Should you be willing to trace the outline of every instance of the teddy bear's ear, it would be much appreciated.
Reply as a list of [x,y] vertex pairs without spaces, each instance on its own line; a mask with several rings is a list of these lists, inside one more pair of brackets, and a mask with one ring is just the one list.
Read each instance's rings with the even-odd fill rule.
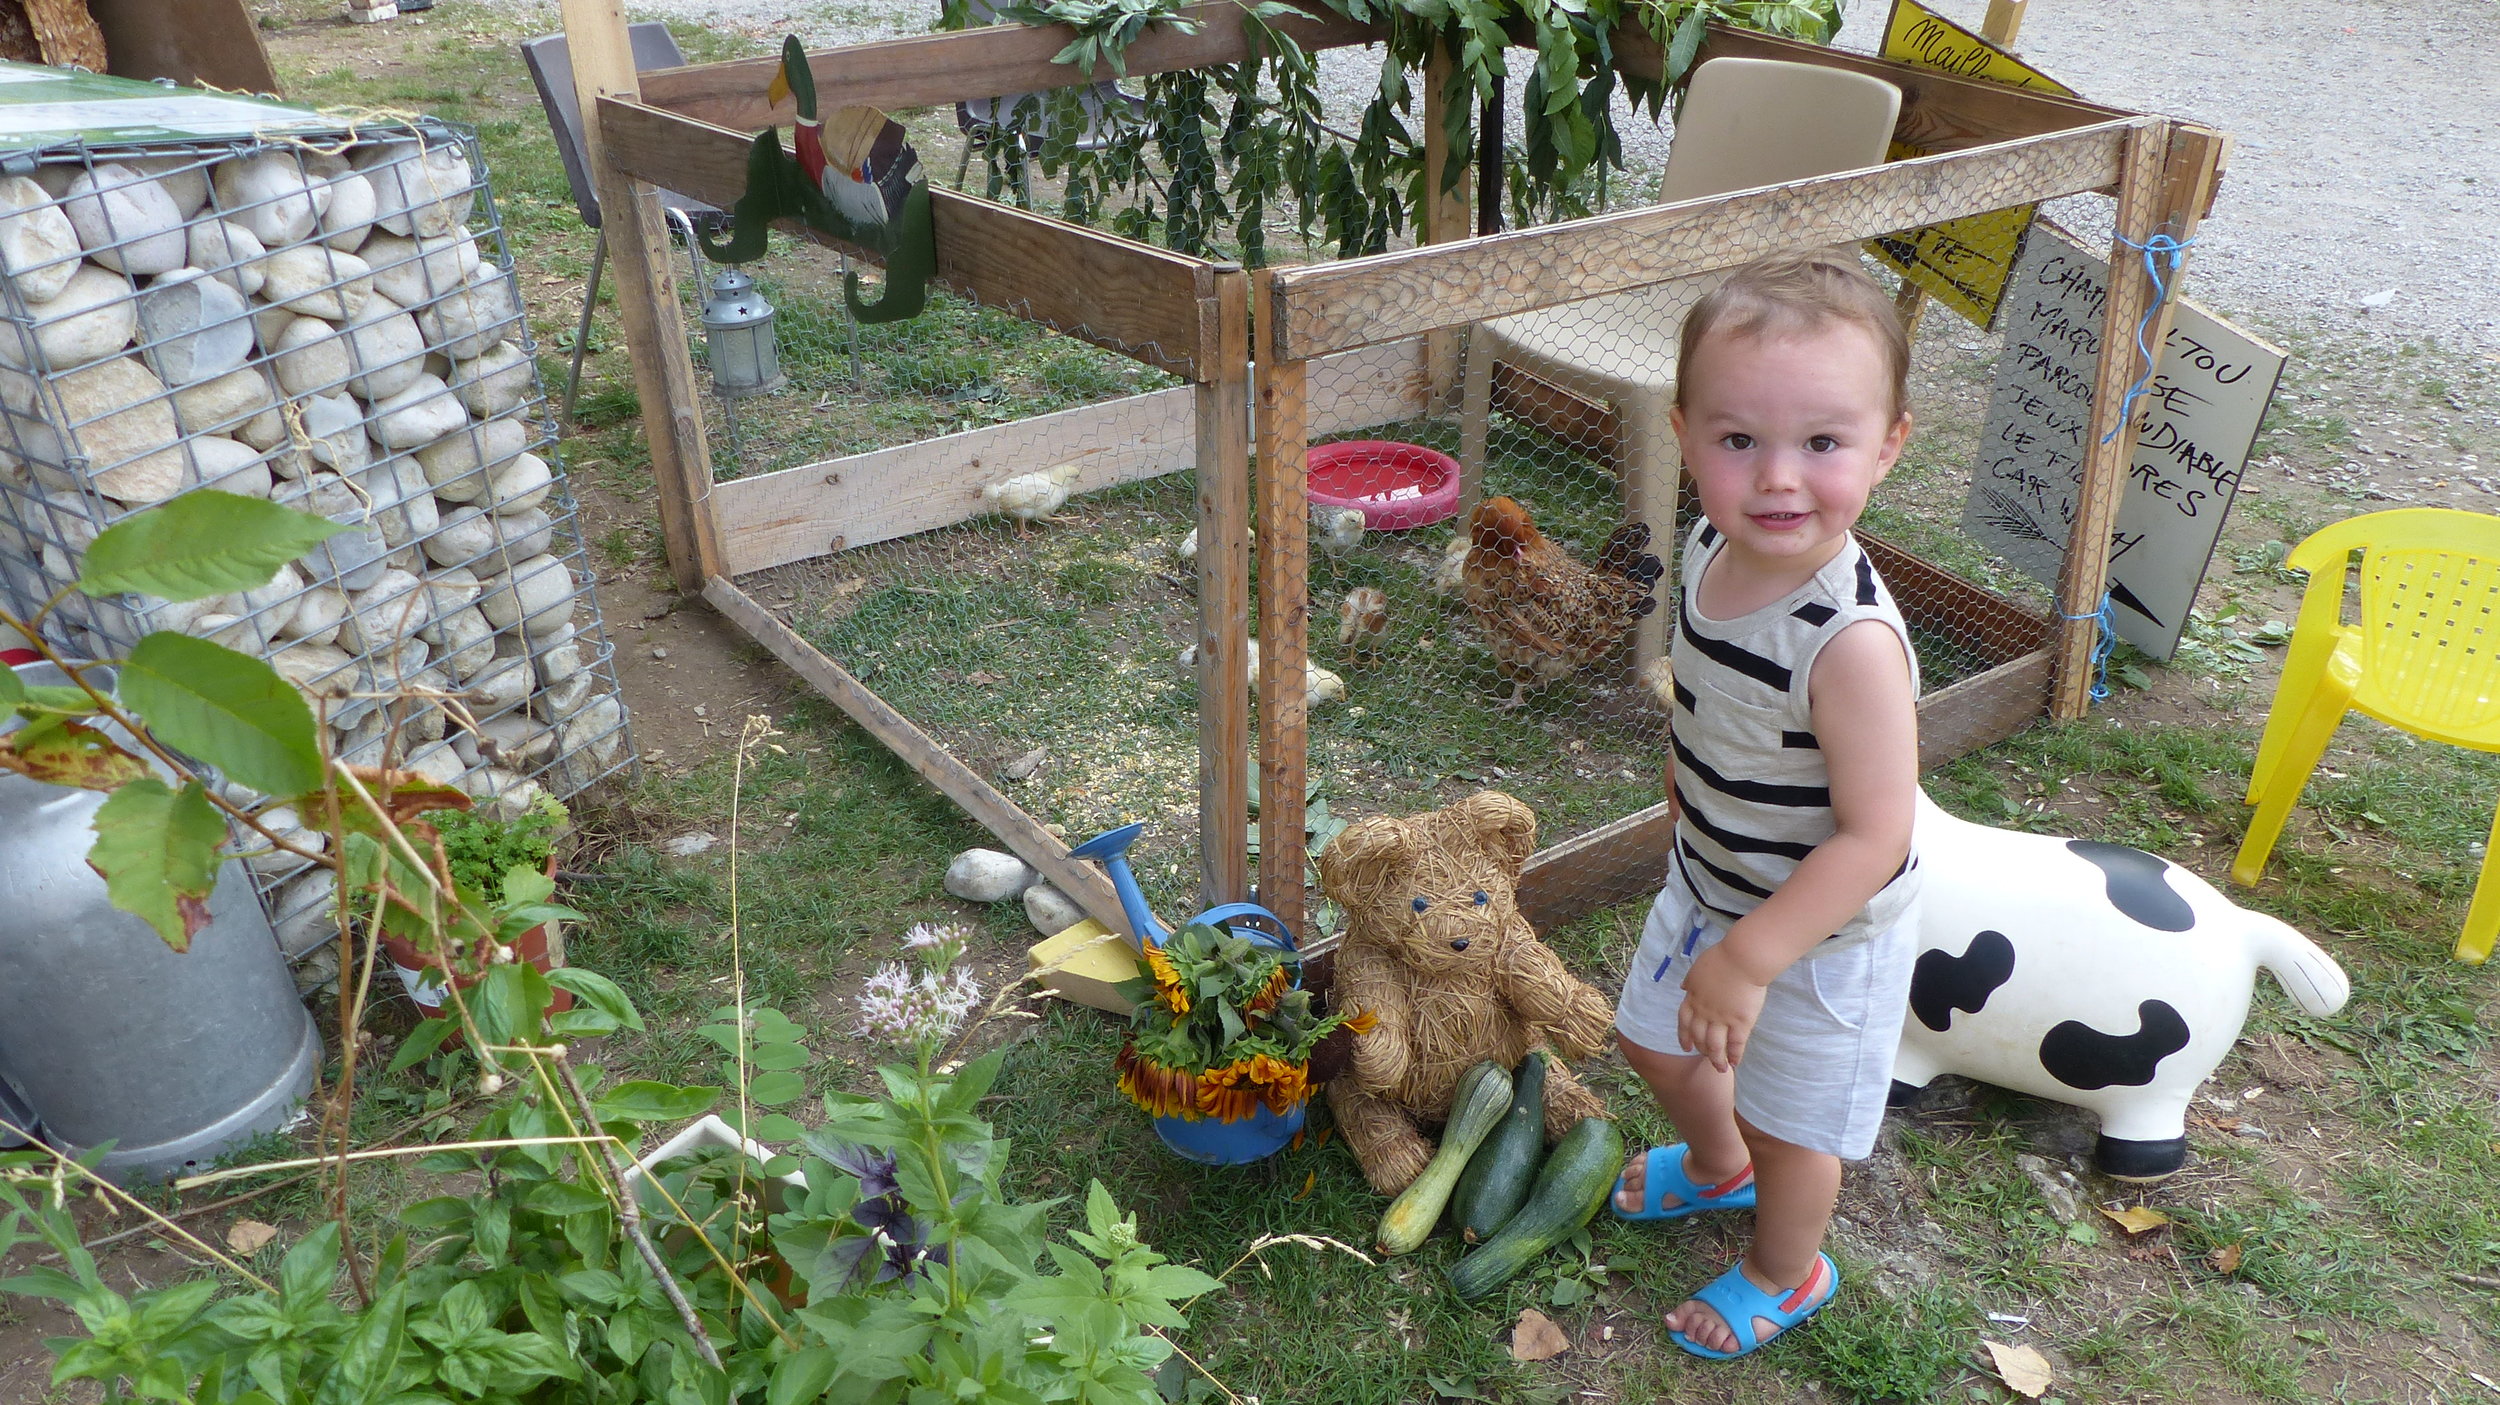
[[1502,866],[1505,872],[1517,878],[1535,847],[1536,819],[1533,811],[1521,800],[1499,791],[1480,791],[1451,807],[1461,813],[1481,852]]
[[1361,911],[1376,903],[1397,876],[1409,871],[1424,846],[1424,837],[1405,821],[1378,816],[1351,824],[1324,848],[1317,861],[1323,892],[1350,912]]

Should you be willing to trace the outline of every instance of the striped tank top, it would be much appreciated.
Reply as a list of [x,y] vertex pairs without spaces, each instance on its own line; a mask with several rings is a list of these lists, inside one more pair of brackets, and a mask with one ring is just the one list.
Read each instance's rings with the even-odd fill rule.
[[[1725,540],[1723,535],[1704,520],[1683,552],[1672,653],[1674,700],[1672,740],[1680,815],[1675,837],[1675,872],[1701,906],[1727,922],[1747,914],[1783,883],[1808,852],[1835,832],[1827,769],[1812,727],[1807,681],[1820,649],[1844,628],[1861,620],[1881,620],[1899,635],[1910,660],[1914,697],[1918,686],[1917,660],[1903,618],[1855,537],[1810,580],[1779,601],[1727,622],[1702,618],[1692,606],[1699,582]],[[1901,869],[1832,940],[1857,941],[1892,928],[1916,896],[1917,858],[1914,850]]]

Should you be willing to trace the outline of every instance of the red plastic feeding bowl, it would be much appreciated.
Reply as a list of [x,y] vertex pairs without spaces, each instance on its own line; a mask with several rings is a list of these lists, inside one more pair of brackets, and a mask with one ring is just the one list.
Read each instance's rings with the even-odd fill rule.
[[1307,453],[1308,495],[1313,502],[1362,510],[1368,530],[1400,530],[1427,525],[1450,517],[1456,511],[1461,485],[1461,466],[1453,457],[1423,446],[1399,441],[1338,441],[1311,447]]

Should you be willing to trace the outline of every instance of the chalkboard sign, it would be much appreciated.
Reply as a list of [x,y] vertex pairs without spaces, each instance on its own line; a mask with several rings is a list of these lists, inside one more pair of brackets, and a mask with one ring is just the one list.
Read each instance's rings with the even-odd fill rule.
[[[2242,474],[2249,449],[2284,365],[2284,354],[2181,298],[2152,380],[2133,408],[2137,438],[2113,531],[2108,582],[2118,634],[2151,657],[2165,659],[2174,651]],[[2109,265],[2043,220],[2033,231],[2015,268],[2004,304],[2005,346],[1961,524],[1974,538],[2043,584],[2054,588],[2075,517],[2090,430],[2095,364],[2101,352]]]
[[[1868,252],[1947,306],[1983,328],[1995,325],[2013,266],[2037,207],[2025,205],[1880,237],[1867,243]],[[1911,0],[1897,0],[1888,18],[1880,56],[1919,67],[2062,96],[2072,96],[2072,90],[1994,45]],[[1932,154],[1924,145],[1896,140],[1890,145],[1887,160],[1899,161]]]

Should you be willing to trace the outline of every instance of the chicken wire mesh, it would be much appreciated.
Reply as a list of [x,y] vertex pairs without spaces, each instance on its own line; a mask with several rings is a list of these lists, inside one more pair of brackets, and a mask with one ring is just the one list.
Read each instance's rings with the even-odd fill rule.
[[[512,811],[547,793],[566,799],[632,761],[612,660],[549,422],[485,166],[470,132],[431,120],[352,127],[321,136],[122,148],[76,145],[14,155],[0,169],[0,450],[0,577],[22,613],[60,595],[43,625],[49,642],[74,657],[121,657],[148,631],[171,629],[264,657],[314,698],[336,754],[354,763],[402,765]],[[95,534],[126,515],[200,487],[265,498],[326,516],[348,528],[255,590],[194,602],[63,594]],[[334,936],[330,876],[280,851],[249,860],[289,955],[304,959]],[[295,828],[295,842],[318,850],[324,836]]]
[[[1188,389],[1150,365],[1089,345],[1090,329],[1041,327],[1012,301],[986,306],[941,293],[918,322],[847,328],[796,269],[759,274],[782,308],[802,428],[758,456],[757,401],[742,402],[744,474],[804,463],[831,493],[858,500],[828,555],[743,576],[740,583],[932,737],[1069,841],[1132,818],[1156,822],[1136,857],[1157,903],[1183,902],[1195,884],[1198,716],[1193,670],[1179,659],[1198,632]],[[1438,332],[1463,358],[1402,342],[1311,363],[1310,627],[1307,841],[1316,849],[1350,816],[1414,812],[1489,786],[1529,801],[1549,846],[1649,813],[1664,800],[1670,691],[1657,660],[1674,606],[1673,556],[1696,520],[1666,422],[1680,318],[1709,280],[1689,280]],[[1909,403],[1918,430],[1860,526],[1910,624],[1928,696],[1952,712],[1924,738],[1932,765],[2041,711],[2070,500],[1991,444],[1990,401],[2090,361],[2067,328],[2063,370],[1993,328],[2033,214],[2018,206],[1931,229],[1894,231],[1850,253],[1901,303],[1913,329]],[[1208,189],[1191,163],[1221,164],[1222,150],[1141,140],[1174,88],[1131,83],[966,103],[956,108],[962,189],[1165,243],[1185,218],[1188,237],[1242,255],[1241,210],[1174,209],[1169,195]],[[1544,544],[1568,608],[1518,619],[1533,590],[1496,589],[1466,567],[1473,504],[1500,496]],[[1282,189],[1257,212],[1267,260],[1329,256],[1328,222]],[[1138,162],[1153,201],[1067,182],[1109,160]],[[1611,182],[1618,212],[1657,190],[1657,170],[1628,170]],[[1458,481],[1454,513],[1415,520],[1436,473]],[[2052,425],[2064,464],[2081,464],[2081,421]],[[867,500],[899,492],[939,505],[892,513]],[[1067,159],[1079,135],[1106,153],[1091,169]],[[1357,523],[1345,506],[1372,489],[1387,494]],[[932,112],[912,119],[919,139],[943,150]],[[1364,482],[1365,468],[1395,460],[1400,479]],[[2008,496],[2027,499],[2026,524],[2009,528]],[[1649,529],[1637,545],[1617,532],[1637,520]],[[1019,493],[1047,509],[1019,518]],[[1153,471],[1103,466],[1152,458]]]

